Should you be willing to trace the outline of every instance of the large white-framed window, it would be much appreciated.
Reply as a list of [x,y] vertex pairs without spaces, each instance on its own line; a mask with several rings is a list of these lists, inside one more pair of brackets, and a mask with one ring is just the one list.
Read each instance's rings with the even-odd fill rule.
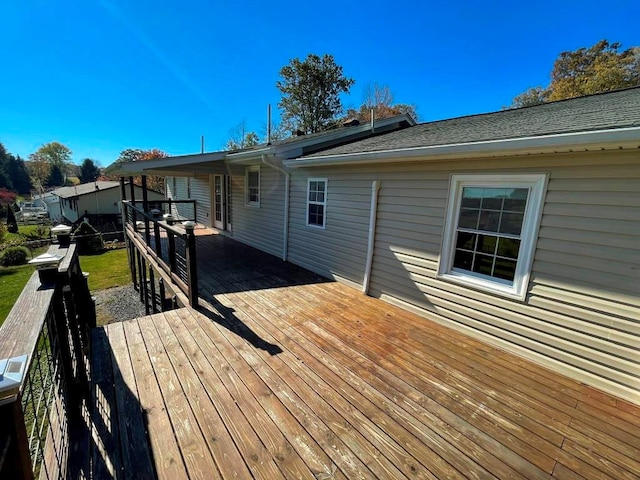
[[447,209],[441,256],[438,272],[440,278],[519,300],[525,300],[547,183],[547,174],[514,174],[496,175],[465,175],[452,175]]
[[245,201],[246,205],[260,207],[260,166],[258,165],[247,167],[245,173]]
[[327,185],[328,183],[326,178],[309,178],[307,184],[307,226],[322,228],[325,228],[326,218],[327,192]]

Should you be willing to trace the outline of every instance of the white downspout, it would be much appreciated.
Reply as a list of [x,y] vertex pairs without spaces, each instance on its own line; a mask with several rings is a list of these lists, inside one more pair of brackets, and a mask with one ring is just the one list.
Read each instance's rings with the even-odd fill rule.
[[374,248],[376,224],[378,200],[379,192],[381,184],[380,180],[375,180],[372,184],[372,189],[369,224],[367,252],[364,276],[362,290],[364,294],[368,294],[370,281]]
[[284,219],[283,226],[283,243],[282,260],[287,262],[288,256],[288,231],[289,219],[290,197],[290,173],[284,169],[271,163],[267,162],[267,154],[262,154],[261,158],[263,164],[267,165],[285,175]]

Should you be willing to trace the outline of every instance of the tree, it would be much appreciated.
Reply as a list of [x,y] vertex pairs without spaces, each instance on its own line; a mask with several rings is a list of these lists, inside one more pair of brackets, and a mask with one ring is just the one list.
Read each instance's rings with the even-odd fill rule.
[[80,171],[79,175],[81,183],[86,183],[91,182],[97,180],[100,175],[100,170],[92,159],[85,158],[82,163],[80,167]]
[[43,145],[38,149],[36,153],[43,156],[51,165],[56,165],[60,168],[61,172],[64,172],[64,165],[71,162],[71,150],[63,144],[54,141]]
[[32,183],[41,192],[49,177],[51,166],[47,158],[37,152],[30,154],[27,167]]
[[[155,159],[168,157],[168,154],[156,148],[147,150],[137,149],[126,149],[121,152],[116,162],[120,163],[125,162],[146,161]],[[147,177],[147,184],[148,188],[157,191],[161,193],[165,193],[165,184],[163,176],[149,175]],[[135,184],[140,185],[141,183],[141,177],[137,177],[133,179]]]
[[287,128],[299,130],[305,133],[314,133],[325,129],[342,111],[342,106],[339,95],[350,91],[350,87],[355,83],[353,79],[344,76],[342,67],[336,64],[332,55],[326,54],[322,57],[310,53],[305,60],[301,61],[297,58],[292,59],[289,64],[283,67],[280,71],[281,80],[277,81],[276,85],[282,94],[282,98],[278,105],[282,112],[281,117]]
[[365,89],[363,103],[358,109],[349,109],[347,112],[347,118],[355,118],[362,122],[371,122],[371,111],[373,110],[375,119],[387,118],[402,114],[409,114],[414,120],[418,120],[418,116],[414,105],[404,104],[394,104],[394,97],[389,87],[385,85],[379,85],[375,83],[368,85]]
[[640,85],[640,47],[634,47],[621,51],[621,43],[610,43],[606,40],[601,40],[589,48],[580,48],[574,51],[561,52],[554,63],[551,73],[551,82],[546,88],[540,87],[533,87],[514,98],[511,107],[525,106],[605,92],[617,89],[631,87]]
[[260,143],[258,135],[253,131],[247,131],[246,126],[246,121],[243,121],[230,131],[230,137],[225,146],[225,150],[238,150],[254,146]]
[[20,156],[8,155],[5,167],[5,171],[11,179],[14,191],[20,194],[25,195],[29,193],[32,187],[30,177],[24,161]]
[[13,192],[5,188],[0,188],[0,214],[4,215],[4,209],[10,209],[13,204],[15,203],[16,199],[16,194]]
[[51,187],[56,187],[63,186],[65,182],[65,178],[61,168],[58,164],[53,164],[50,169],[48,177],[46,181],[46,186]]

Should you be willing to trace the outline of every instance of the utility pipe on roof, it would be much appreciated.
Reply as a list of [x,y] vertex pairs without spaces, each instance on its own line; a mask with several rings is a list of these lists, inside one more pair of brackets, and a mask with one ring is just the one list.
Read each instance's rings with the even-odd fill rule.
[[283,168],[273,164],[267,161],[267,155],[263,154],[261,156],[262,163],[285,175],[284,215],[283,230],[283,241],[282,260],[287,262],[288,256],[288,230],[289,218],[290,196],[290,173]]
[[372,189],[368,237],[368,241],[364,276],[362,289],[363,293],[368,294],[369,289],[372,264],[375,242],[375,236],[377,212],[379,191],[381,184],[380,180],[376,180],[372,182]]

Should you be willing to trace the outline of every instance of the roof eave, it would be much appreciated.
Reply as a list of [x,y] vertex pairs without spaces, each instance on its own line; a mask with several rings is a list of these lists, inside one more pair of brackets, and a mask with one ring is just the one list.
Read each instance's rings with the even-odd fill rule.
[[575,150],[590,150],[610,148],[640,148],[640,127],[625,128],[583,132],[578,132],[477,142],[405,148],[368,152],[320,156],[287,160],[283,162],[286,168],[296,168],[348,164],[392,163],[423,160],[441,160],[461,158],[482,158],[496,156],[551,153]]

